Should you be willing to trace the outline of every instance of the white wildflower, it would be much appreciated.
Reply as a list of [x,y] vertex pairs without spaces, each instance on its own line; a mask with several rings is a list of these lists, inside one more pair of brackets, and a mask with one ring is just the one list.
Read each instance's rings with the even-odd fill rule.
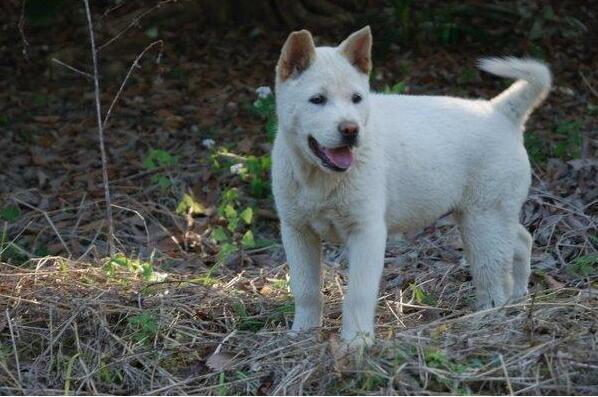
[[240,174],[242,167],[243,169],[243,165],[242,163],[238,163],[236,164],[235,164],[230,167],[230,172],[235,175],[236,175]]
[[255,91],[260,99],[266,98],[272,95],[272,91],[270,87],[266,86],[260,86],[262,87],[258,87]]
[[209,139],[204,139],[202,142],[202,144],[205,148],[210,149],[215,145],[215,141],[212,139],[211,139],[207,138]]

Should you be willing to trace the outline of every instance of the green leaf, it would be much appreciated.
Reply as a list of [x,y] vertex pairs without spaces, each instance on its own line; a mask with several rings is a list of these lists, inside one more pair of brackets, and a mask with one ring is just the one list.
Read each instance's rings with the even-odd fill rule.
[[188,213],[191,215],[197,215],[204,214],[206,210],[204,206],[199,202],[194,199],[190,194],[185,193],[183,196],[176,209],[176,214],[183,215]]
[[238,228],[239,224],[239,218],[237,217],[233,218],[228,219],[228,227],[226,228],[232,232],[233,232]]
[[158,149],[152,149],[145,158],[143,162],[143,167],[150,170],[159,167],[165,167],[172,166],[176,164],[177,160],[176,156],[171,155],[170,153],[164,150]]
[[153,266],[149,263],[147,262],[143,262],[145,263],[141,263],[141,273],[143,277],[145,280],[149,280],[152,276],[153,272]]
[[151,179],[151,183],[158,184],[162,191],[166,189],[172,185],[172,183],[170,179],[162,175],[153,175]]
[[240,215],[240,216],[247,225],[251,224],[253,217],[253,211],[251,207],[247,207]]
[[598,254],[587,255],[581,256],[573,260],[567,268],[568,272],[574,275],[584,277],[588,277],[598,273]]
[[242,246],[246,248],[251,248],[255,247],[255,242],[253,234],[251,230],[248,230],[243,236],[241,242]]
[[238,199],[239,197],[237,189],[234,188],[226,190],[223,194],[223,201],[226,203],[235,203]]
[[223,242],[230,240],[227,231],[221,227],[217,227],[212,231],[211,236],[214,240],[220,243]]
[[412,286],[413,292],[414,297],[416,302],[421,305],[433,305],[436,303],[435,299],[431,296],[425,293],[423,289],[421,287],[417,286],[413,285],[415,286]]
[[387,89],[388,94],[389,93],[396,94],[401,94],[405,92],[407,87],[405,82],[403,81],[397,83],[390,88]]
[[236,218],[237,216],[237,212],[232,205],[229,204],[224,207],[224,216],[228,219]]
[[17,220],[20,216],[21,214],[19,207],[13,206],[9,206],[7,207],[6,207],[0,211],[0,219],[9,222],[13,222]]
[[232,254],[237,251],[237,247],[234,244],[230,243],[226,243],[221,246],[221,247],[218,255],[220,259],[220,260],[224,260]]

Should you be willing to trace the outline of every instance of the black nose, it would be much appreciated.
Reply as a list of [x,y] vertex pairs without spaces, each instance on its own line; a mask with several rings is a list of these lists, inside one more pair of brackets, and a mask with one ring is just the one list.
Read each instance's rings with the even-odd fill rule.
[[345,143],[350,144],[355,144],[359,131],[359,127],[357,123],[345,121],[339,124],[338,129],[342,136]]

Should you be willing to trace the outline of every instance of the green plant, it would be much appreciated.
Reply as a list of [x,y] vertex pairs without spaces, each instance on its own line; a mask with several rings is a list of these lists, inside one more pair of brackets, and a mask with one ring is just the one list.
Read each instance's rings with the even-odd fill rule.
[[197,215],[204,214],[206,210],[204,206],[200,202],[195,199],[189,194],[185,193],[177,206],[176,211],[177,214],[182,215],[188,214],[194,216],[192,215]]
[[9,241],[6,226],[0,233],[0,261],[12,262],[18,264],[22,264],[26,262],[29,258],[26,251],[19,245],[14,242]]
[[141,277],[144,281],[153,282],[163,281],[167,276],[168,274],[154,271],[153,265],[149,262],[144,262],[138,259],[132,259],[122,254],[118,254],[108,260],[103,269],[109,277],[116,277],[118,272],[126,271]]
[[[158,168],[172,167],[177,164],[178,158],[167,151],[160,149],[151,149],[143,161],[142,165],[147,170],[154,170]],[[163,174],[153,174],[151,180],[151,182],[159,185],[163,191],[172,185],[171,179]]]
[[567,271],[571,274],[576,276],[587,277],[592,276],[598,274],[598,254],[591,254],[589,255],[579,256],[570,263],[567,267]]
[[243,248],[252,248],[256,245],[253,233],[250,227],[254,217],[252,207],[247,207],[242,210],[239,210],[240,203],[237,189],[232,188],[223,192],[221,200],[217,209],[217,213],[223,220],[226,226],[225,227],[219,226],[213,230],[211,236],[216,242],[220,244],[219,260],[222,261],[232,254]]
[[239,169],[238,173],[244,181],[249,183],[249,192],[251,196],[259,198],[267,197],[270,191],[269,176],[271,168],[271,156],[267,154],[262,156],[258,157],[252,155],[247,157],[245,161]]
[[550,158],[555,157],[564,160],[580,157],[581,151],[582,139],[581,124],[578,120],[565,120],[558,123],[555,129],[556,143],[553,143],[546,137],[534,131],[526,132],[524,138],[526,148],[531,159],[534,163],[543,164]]
[[236,329],[243,331],[257,332],[265,326],[265,321],[255,318],[255,316],[250,315],[242,300],[240,300],[233,304],[232,308],[234,312],[238,317]]
[[560,135],[562,141],[554,145],[554,155],[559,158],[563,159],[568,158],[575,158],[580,156],[582,140],[581,127],[581,123],[577,120],[565,120],[558,124],[555,130],[556,134]]
[[435,298],[432,296],[428,294],[420,287],[416,285],[412,284],[411,288],[413,292],[413,296],[416,302],[421,305],[426,305],[433,306],[437,303]]
[[158,325],[158,321],[152,313],[148,312],[144,312],[132,316],[127,319],[129,325],[134,330],[132,335],[135,341],[140,344],[146,343],[152,340],[157,335],[159,327]]
[[8,222],[13,222],[17,220],[20,216],[21,214],[19,207],[13,206],[8,206],[0,210],[0,220],[2,220]]
[[405,81],[401,81],[391,86],[393,87],[389,87],[388,84],[384,89],[384,93],[391,94],[402,94],[406,92],[407,88],[406,82]]
[[275,100],[274,97],[269,88],[265,87],[261,87],[257,89],[258,95],[258,99],[253,104],[253,109],[256,114],[265,121],[265,128],[266,134],[270,142],[274,140],[277,130],[277,124]]

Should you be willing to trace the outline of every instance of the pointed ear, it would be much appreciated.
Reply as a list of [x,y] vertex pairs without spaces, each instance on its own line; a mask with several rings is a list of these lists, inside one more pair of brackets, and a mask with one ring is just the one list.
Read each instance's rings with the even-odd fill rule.
[[300,31],[292,32],[288,37],[282,49],[280,57],[277,66],[277,75],[280,81],[284,81],[291,77],[296,73],[298,74],[306,70],[311,64],[315,58],[315,45],[311,33],[305,29]]
[[339,50],[349,61],[353,65],[360,71],[365,74],[370,74],[372,67],[371,57],[372,39],[372,35],[369,25],[360,30],[351,34],[350,36],[339,45]]

